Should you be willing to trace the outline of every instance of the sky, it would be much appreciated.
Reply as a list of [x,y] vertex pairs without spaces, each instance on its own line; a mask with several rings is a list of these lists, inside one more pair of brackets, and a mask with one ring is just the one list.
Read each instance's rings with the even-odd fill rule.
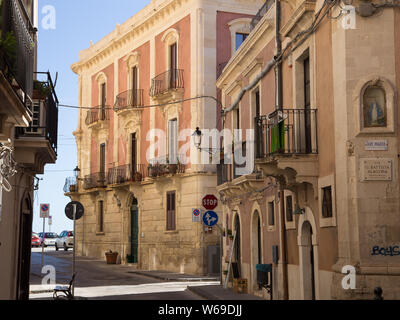
[[[72,105],[76,106],[78,102],[78,76],[71,71],[70,66],[77,61],[79,51],[88,48],[91,40],[95,43],[114,30],[115,26],[124,22],[152,1],[148,0],[39,0],[38,17],[39,28],[38,35],[38,71],[50,71],[54,82],[57,71],[58,75],[56,86],[56,92],[60,104]],[[34,193],[34,209],[33,232],[41,232],[43,228],[43,221],[40,217],[40,203],[50,203],[50,214],[53,218],[53,223],[50,231],[59,233],[65,230],[72,230],[73,223],[65,215],[64,210],[70,199],[64,196],[63,189],[66,178],[73,176],[73,170],[77,164],[77,156],[75,139],[72,133],[77,127],[77,110],[59,107],[58,138],[58,156],[56,164],[46,164],[44,175],[38,175],[37,178],[44,179],[39,182],[39,190]],[[53,6],[55,10],[55,29],[49,29],[48,11],[45,10],[48,5]],[[46,220],[46,232],[50,230]]]

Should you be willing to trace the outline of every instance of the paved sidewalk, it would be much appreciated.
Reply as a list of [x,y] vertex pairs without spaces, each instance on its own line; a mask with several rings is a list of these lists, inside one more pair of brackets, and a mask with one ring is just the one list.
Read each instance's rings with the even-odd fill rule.
[[241,294],[235,293],[233,289],[231,288],[224,289],[222,285],[211,285],[209,286],[188,286],[187,290],[198,295],[199,296],[207,300],[265,300],[260,297],[248,294]]
[[206,276],[186,274],[175,273],[166,271],[152,271],[136,270],[129,271],[129,273],[131,273],[149,277],[161,280],[168,281],[182,281],[186,282],[199,281],[220,281],[220,278],[218,276],[212,277],[214,276]]

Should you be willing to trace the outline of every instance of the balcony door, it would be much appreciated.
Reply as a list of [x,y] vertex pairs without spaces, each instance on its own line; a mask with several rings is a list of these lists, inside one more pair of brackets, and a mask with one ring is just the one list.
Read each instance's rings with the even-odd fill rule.
[[172,89],[177,87],[177,43],[173,43],[169,48],[170,52],[169,51],[170,62],[169,60],[170,68],[170,79],[169,84]]
[[131,101],[131,105],[135,107],[138,106],[138,70],[136,66],[135,65],[132,69],[132,88],[131,86],[132,92]]
[[136,133],[133,133],[131,136],[131,160],[132,172],[135,173],[136,173],[137,169],[137,140]]
[[308,153],[307,154],[312,152],[311,131],[311,101],[310,86],[311,83],[310,78],[310,60],[308,56],[304,61],[303,63],[304,67],[304,100],[305,98],[304,104],[305,108],[304,112],[305,112],[304,116],[305,132],[305,153]]
[[102,83],[101,86],[101,107],[100,116],[100,120],[105,120],[106,116],[106,83]]
[[169,135],[168,148],[169,154],[168,159],[170,164],[176,164],[178,159],[178,132],[177,119],[173,119],[169,121]]
[[100,155],[99,178],[99,182],[104,182],[105,177],[106,161],[106,146],[104,143],[100,145]]

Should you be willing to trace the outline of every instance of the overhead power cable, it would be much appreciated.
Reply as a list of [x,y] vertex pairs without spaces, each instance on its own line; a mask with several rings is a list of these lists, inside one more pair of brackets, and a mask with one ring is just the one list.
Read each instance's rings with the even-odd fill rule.
[[114,107],[105,106],[105,107],[98,106],[96,107],[87,107],[68,105],[63,104],[59,104],[59,107],[78,109],[94,110],[98,109],[105,110],[112,110],[116,111],[130,109],[143,109],[148,108],[159,107],[176,104],[199,99],[211,99],[215,101],[222,109],[222,104],[216,97],[208,95],[200,95],[202,96],[197,96],[169,102],[159,104],[155,104],[143,106],[131,106],[122,108],[114,106]]
[[[285,59],[295,50],[308,39],[309,36],[314,32],[321,22],[323,18],[327,15],[332,7],[337,4],[337,0],[325,0],[324,3],[315,16],[314,20],[309,28],[298,33],[285,47],[280,55],[273,58],[267,64],[252,82],[241,90],[238,96],[230,107],[226,109],[222,109],[222,116],[229,112],[237,108],[245,93],[253,89],[258,83],[262,78],[264,78],[275,65]],[[305,37],[292,48],[290,47],[303,36]],[[320,20],[319,17],[324,8],[327,8]],[[289,53],[287,51],[290,49]]]

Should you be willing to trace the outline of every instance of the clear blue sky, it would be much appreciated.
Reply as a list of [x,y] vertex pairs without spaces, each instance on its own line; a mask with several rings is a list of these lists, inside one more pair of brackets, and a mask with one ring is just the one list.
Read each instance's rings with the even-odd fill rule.
[[[38,67],[38,71],[50,71],[54,80],[56,72],[58,72],[56,90],[60,103],[70,105],[77,105],[78,97],[78,84],[77,77],[70,69],[71,64],[78,61],[78,51],[88,48],[90,40],[95,43],[112,31],[117,23],[121,24],[147,5],[151,0],[39,0]],[[34,211],[33,232],[41,232],[43,223],[39,216],[39,203],[50,203],[50,210],[53,217],[53,224],[50,230],[59,233],[64,230],[72,228],[72,222],[65,217],[64,207],[71,200],[63,195],[63,188],[66,177],[73,176],[73,170],[77,163],[77,157],[75,141],[72,133],[77,127],[77,111],[73,109],[60,108],[59,113],[58,159],[56,165],[46,165],[44,175],[37,176],[44,179],[40,181],[39,190],[35,193],[34,204]],[[53,5],[56,11],[56,30],[42,28],[42,8],[47,5]],[[46,230],[49,230],[46,222]]]

